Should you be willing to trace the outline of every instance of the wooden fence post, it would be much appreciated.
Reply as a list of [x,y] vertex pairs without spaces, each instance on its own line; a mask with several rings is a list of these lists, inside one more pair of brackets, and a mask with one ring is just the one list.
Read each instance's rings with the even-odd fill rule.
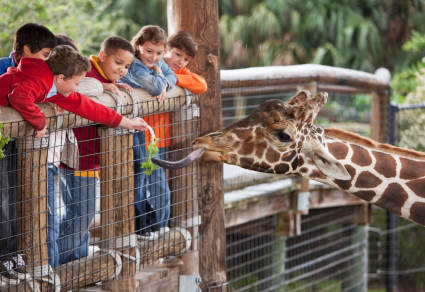
[[[192,34],[198,44],[198,53],[191,65],[190,69],[206,78],[208,86],[208,91],[200,96],[201,127],[201,135],[221,128],[222,124],[221,102],[219,47],[220,49],[218,21],[218,0],[201,0],[197,1],[187,0],[167,0],[168,29],[170,34],[180,30],[184,30]],[[224,222],[223,170],[222,164],[200,165],[200,197],[202,220],[200,231],[199,269],[202,280],[202,288],[211,291],[221,291],[226,282],[226,232]]]
[[[133,133],[117,134],[114,129],[106,128],[99,128],[100,144],[100,160],[101,168],[100,172],[101,184],[101,247],[104,249],[113,249],[125,254],[135,257],[137,246],[133,246],[132,242],[137,243],[134,230],[134,183],[133,152],[132,148],[133,144]],[[136,281],[134,277],[136,269],[136,263],[122,256],[122,271],[120,277],[104,283],[102,288],[114,291],[136,291]]]
[[[20,231],[19,250],[26,254],[27,274],[36,268],[48,265],[47,226],[47,214],[48,210],[47,205],[47,154],[48,152],[47,143],[43,143],[44,139],[38,139],[31,136],[28,136],[18,139],[18,183],[19,197],[18,212],[20,220]],[[47,285],[44,282],[41,289],[47,289]]]

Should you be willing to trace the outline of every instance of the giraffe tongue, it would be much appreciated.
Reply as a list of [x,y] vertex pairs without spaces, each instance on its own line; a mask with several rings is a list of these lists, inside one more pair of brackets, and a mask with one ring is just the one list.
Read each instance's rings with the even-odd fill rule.
[[184,158],[178,161],[173,162],[171,161],[162,160],[158,158],[153,157],[151,160],[157,165],[166,169],[178,169],[187,166],[192,163],[196,160],[201,157],[205,150],[204,148],[200,148],[192,152]]

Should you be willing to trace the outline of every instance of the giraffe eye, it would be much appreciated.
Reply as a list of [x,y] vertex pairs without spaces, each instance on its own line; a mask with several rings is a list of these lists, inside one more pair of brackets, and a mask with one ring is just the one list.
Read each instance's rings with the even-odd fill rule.
[[287,132],[282,131],[278,131],[277,130],[276,135],[279,140],[279,141],[284,142],[290,142],[291,140],[291,136],[286,133]]

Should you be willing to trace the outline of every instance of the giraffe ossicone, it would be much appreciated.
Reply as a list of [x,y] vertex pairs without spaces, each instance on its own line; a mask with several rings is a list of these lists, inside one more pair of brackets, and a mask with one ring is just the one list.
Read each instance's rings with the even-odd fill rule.
[[327,99],[327,93],[320,93],[314,96],[307,91],[301,91],[286,102],[279,100],[268,100],[245,118],[236,122],[224,129],[198,138],[194,141],[194,148],[203,149],[201,160],[205,163],[212,162],[223,162],[240,166],[248,169],[264,172],[306,177],[335,187],[348,192],[419,224],[425,225],[425,153],[414,151],[376,142],[352,133],[336,129],[324,129],[314,124],[314,120]]

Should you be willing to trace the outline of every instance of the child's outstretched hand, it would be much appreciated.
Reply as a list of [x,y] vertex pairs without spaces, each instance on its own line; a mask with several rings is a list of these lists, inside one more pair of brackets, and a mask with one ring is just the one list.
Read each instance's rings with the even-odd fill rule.
[[47,132],[47,124],[43,129],[39,130],[35,130],[34,132],[34,136],[37,138],[41,138],[45,136]]
[[65,110],[56,104],[53,104],[53,107],[57,115],[58,114],[63,114]]
[[109,83],[102,83],[102,84],[104,91],[109,91],[115,94],[119,94],[119,91],[117,86],[115,85],[117,84]]
[[127,91],[134,91],[134,88],[133,88],[127,84],[121,83],[114,83],[115,86],[119,88],[123,89]]
[[119,126],[132,130],[139,130],[141,131],[148,130],[148,128],[147,124],[143,119],[138,117],[133,119],[129,119],[125,117],[123,117]]
[[163,102],[166,98],[166,89],[164,89],[162,93],[160,95],[156,96],[157,101],[159,102]]

